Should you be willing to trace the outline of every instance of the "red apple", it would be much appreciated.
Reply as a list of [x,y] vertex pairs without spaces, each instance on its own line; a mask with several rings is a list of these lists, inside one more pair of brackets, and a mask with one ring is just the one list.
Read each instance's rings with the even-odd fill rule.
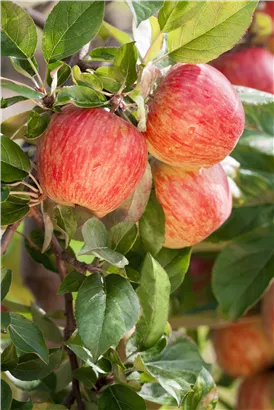
[[244,86],[271,93],[274,93],[274,55],[269,51],[263,48],[253,47],[225,54],[220,57],[211,63],[225,75],[232,84]]
[[210,258],[202,257],[201,255],[197,255],[193,254],[191,258],[189,268],[189,272],[194,292],[198,293],[202,291],[208,287],[211,281],[212,273],[212,269],[215,261],[212,257]]
[[236,410],[269,410],[273,409],[274,399],[274,375],[273,371],[268,373],[264,373],[253,376],[243,381],[239,387],[237,405]]
[[247,377],[259,372],[271,366],[274,362],[274,356],[273,345],[267,338],[264,332],[262,321],[258,318],[250,318],[250,322],[246,317],[247,322],[243,323],[234,324],[215,330],[213,334],[213,340],[218,362],[225,372],[234,377]]
[[262,11],[270,16],[274,22],[274,1],[268,1],[270,0],[266,1],[265,2],[263,9],[260,11]]
[[8,310],[2,303],[1,306],[1,312],[7,312]]
[[262,311],[263,321],[265,332],[271,342],[273,342],[272,343],[274,347],[274,280],[264,295],[262,302]]
[[66,205],[78,204],[91,210],[99,217],[103,216],[117,208],[132,192],[144,174],[147,162],[147,149],[144,137],[134,126],[115,115],[100,108],[90,109],[81,109],[71,105],[64,108],[62,114],[54,114],[48,127],[39,142],[37,158],[39,179],[44,192],[48,197],[57,202]]
[[190,169],[211,166],[221,161],[232,151],[243,131],[245,118],[243,107],[239,98],[229,81],[219,72],[209,65],[203,64],[196,65],[186,64],[176,64],[162,81],[159,86],[149,107],[146,135],[149,150],[154,156],[165,163]]
[[229,216],[231,212],[232,202],[231,195],[227,178],[223,168],[219,164],[212,167],[193,171],[188,171],[178,167],[173,167],[155,160],[152,165],[156,194],[159,201],[163,208],[166,220],[165,225],[165,241],[164,246],[171,248],[180,248],[193,245],[203,240],[219,227]]

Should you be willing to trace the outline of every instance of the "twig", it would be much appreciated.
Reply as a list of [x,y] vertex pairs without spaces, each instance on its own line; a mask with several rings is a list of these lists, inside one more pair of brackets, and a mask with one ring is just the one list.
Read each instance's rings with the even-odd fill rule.
[[10,225],[9,225],[3,234],[1,241],[1,255],[3,255],[6,251],[13,236],[17,229],[20,224],[21,221],[18,221],[14,223]]
[[30,16],[31,16],[35,23],[39,28],[43,29],[45,24],[45,18],[42,13],[39,12],[39,11],[32,9],[34,8],[27,7],[26,10]]
[[72,389],[67,396],[65,398],[62,403],[67,409],[70,409],[73,403],[74,403],[75,397],[74,392]]

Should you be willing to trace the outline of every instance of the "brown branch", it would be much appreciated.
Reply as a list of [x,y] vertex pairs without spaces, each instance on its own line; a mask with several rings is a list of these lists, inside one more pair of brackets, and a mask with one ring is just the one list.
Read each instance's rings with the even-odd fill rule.
[[42,13],[37,10],[34,9],[30,7],[27,7],[26,10],[28,13],[32,18],[37,27],[43,29],[45,24],[45,18]]
[[21,222],[22,221],[18,221],[8,226],[3,234],[1,241],[1,255],[3,255],[6,251],[12,238]]
[[[69,339],[76,328],[76,322],[74,317],[73,306],[73,299],[71,293],[65,293],[65,310],[66,322],[64,330],[64,339],[65,341]],[[52,250],[55,255],[56,259],[57,266],[60,276],[62,280],[66,277],[68,273],[66,265],[63,259],[64,251],[54,234],[52,235],[51,246]],[[72,387],[73,395],[77,403],[78,410],[84,410],[84,406],[81,395],[79,381],[72,376]],[[65,349],[68,355],[72,372],[79,368],[78,367],[77,357],[74,352],[65,345]],[[44,228],[44,223],[42,217],[36,208],[32,208],[31,214],[40,227]],[[71,401],[72,399],[72,393],[71,395]]]

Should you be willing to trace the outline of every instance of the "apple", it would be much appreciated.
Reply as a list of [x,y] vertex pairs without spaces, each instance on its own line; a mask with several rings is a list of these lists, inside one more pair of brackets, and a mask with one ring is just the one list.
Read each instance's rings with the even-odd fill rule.
[[271,342],[273,342],[272,343],[274,347],[274,282],[273,280],[270,286],[265,293],[262,300],[262,313],[263,321],[265,332]]
[[176,166],[181,166],[188,169],[204,167],[209,167],[221,161],[232,151],[243,131],[245,119],[242,103],[229,81],[217,70],[206,64],[176,64],[161,82],[149,107],[147,122],[147,128],[145,134],[148,144],[148,148],[152,155],[163,162]]
[[213,66],[226,76],[231,83],[235,85],[239,85],[248,87],[274,94],[274,55],[268,50],[258,47],[252,47],[233,52],[231,52],[223,55],[216,60],[212,62]]
[[263,9],[260,11],[262,11],[270,16],[274,22],[274,1],[265,1]]
[[155,160],[152,163],[156,195],[163,209],[165,216],[165,239],[164,246],[170,248],[181,248],[193,245],[201,241],[222,225],[231,213],[232,203],[231,195],[227,178],[223,168],[218,164],[208,168],[203,168],[193,171],[188,170],[178,167],[173,167]]
[[102,217],[117,208],[133,191],[142,177],[146,168],[147,160],[147,149],[144,136],[132,125],[114,114],[100,108],[88,109],[82,109],[69,105],[64,108],[61,114],[54,114],[48,127],[39,142],[37,156],[39,179],[44,193],[51,199],[58,203],[72,206],[76,204],[89,209],[98,217]]
[[1,306],[1,312],[7,312],[8,310],[2,303]]
[[242,382],[239,388],[238,395],[237,405],[236,410],[269,410],[273,409],[274,397],[274,372],[268,372],[260,374],[248,378]]
[[260,318],[251,318],[245,317],[246,322],[233,324],[215,330],[213,334],[213,342],[215,349],[218,362],[226,373],[234,377],[248,377],[270,367],[274,362],[274,351],[272,343],[267,338],[264,331],[262,322]]

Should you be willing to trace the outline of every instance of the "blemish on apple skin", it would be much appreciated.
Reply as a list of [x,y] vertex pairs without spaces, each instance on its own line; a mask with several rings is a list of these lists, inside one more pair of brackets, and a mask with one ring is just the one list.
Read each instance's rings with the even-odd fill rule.
[[189,127],[188,130],[188,134],[190,135],[194,134],[195,128],[196,127]]
[[101,167],[101,163],[98,163],[94,164],[94,165],[92,169],[92,171],[94,171],[100,167]]

